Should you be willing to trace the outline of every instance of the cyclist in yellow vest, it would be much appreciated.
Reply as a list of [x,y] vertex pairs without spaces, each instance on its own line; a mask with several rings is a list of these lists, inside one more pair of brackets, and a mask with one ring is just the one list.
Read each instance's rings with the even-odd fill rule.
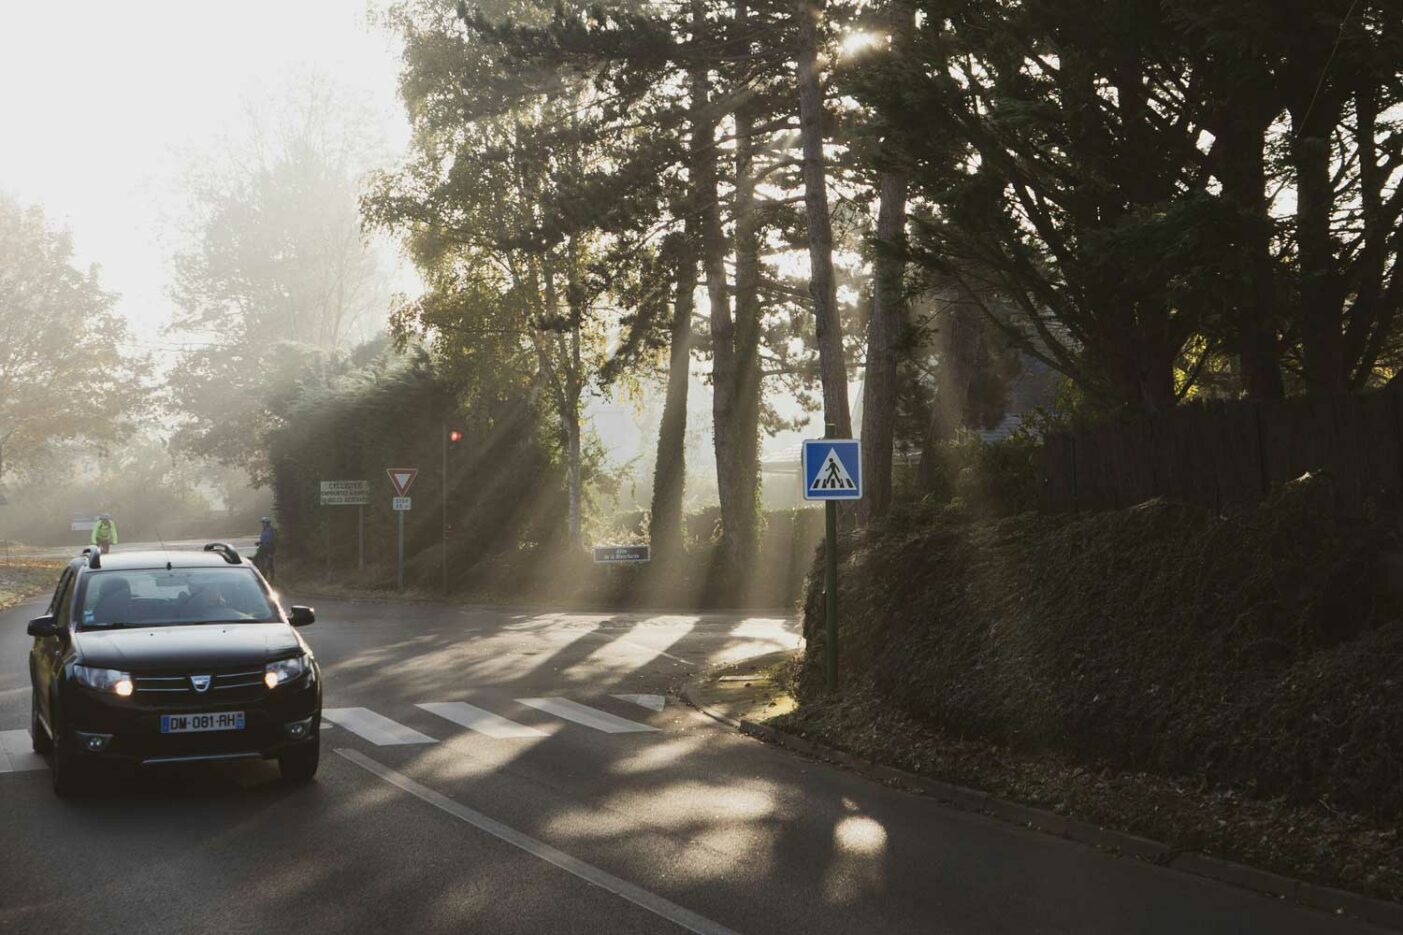
[[94,526],[92,534],[92,544],[98,546],[102,554],[107,554],[112,546],[118,544],[118,538],[116,525],[110,514],[102,513]]

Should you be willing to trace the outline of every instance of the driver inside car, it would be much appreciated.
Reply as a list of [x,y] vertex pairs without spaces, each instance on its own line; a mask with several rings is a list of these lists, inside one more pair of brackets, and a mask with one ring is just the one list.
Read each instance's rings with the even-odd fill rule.
[[199,619],[216,619],[226,614],[228,603],[220,587],[215,584],[204,584],[195,586],[186,603],[186,614]]
[[125,577],[117,577],[101,582],[97,600],[93,607],[91,623],[106,624],[130,621],[132,605],[130,584]]

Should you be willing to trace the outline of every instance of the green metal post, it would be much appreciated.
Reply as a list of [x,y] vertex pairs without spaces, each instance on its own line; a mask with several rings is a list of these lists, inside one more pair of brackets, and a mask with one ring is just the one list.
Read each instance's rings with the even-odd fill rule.
[[404,589],[404,521],[405,511],[397,511],[398,517],[398,543],[397,552],[398,556],[397,569],[397,589],[401,591]]
[[[827,691],[834,694],[838,688],[838,632],[837,609],[838,586],[837,531],[837,504],[830,500],[825,503],[826,536],[825,555],[826,654],[825,663]],[[834,438],[835,426],[830,422],[826,427],[826,437]]]

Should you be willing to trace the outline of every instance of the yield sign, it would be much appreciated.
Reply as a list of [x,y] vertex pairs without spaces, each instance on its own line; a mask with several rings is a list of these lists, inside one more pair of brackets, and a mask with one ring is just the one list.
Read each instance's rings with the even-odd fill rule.
[[399,497],[406,496],[418,473],[418,468],[388,468],[387,473]]

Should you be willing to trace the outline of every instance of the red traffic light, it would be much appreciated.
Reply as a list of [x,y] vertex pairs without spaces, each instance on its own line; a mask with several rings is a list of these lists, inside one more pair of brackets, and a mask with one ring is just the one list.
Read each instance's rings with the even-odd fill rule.
[[451,443],[457,443],[461,441],[463,437],[463,432],[457,429],[454,429],[449,432],[448,438]]

